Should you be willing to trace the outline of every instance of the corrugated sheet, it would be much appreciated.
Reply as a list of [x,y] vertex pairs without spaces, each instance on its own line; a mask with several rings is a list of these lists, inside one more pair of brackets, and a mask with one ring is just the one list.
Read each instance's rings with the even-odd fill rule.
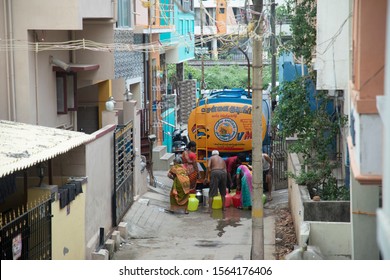
[[53,158],[85,143],[94,139],[96,137],[84,133],[59,129],[14,122],[8,121],[0,120],[0,178],[8,174],[10,174],[18,170],[24,169],[37,163]]

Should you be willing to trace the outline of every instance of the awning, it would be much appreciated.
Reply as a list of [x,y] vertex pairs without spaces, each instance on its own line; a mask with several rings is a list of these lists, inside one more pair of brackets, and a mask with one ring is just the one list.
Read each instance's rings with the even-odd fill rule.
[[94,136],[79,132],[52,128],[2,120],[0,120],[0,178],[19,170],[24,169],[36,164],[55,157],[96,138]]
[[53,65],[53,71],[60,72],[73,72],[90,71],[99,69],[100,66],[97,64],[75,64],[69,63],[68,66],[69,66],[68,71],[67,71],[60,67],[55,65]]

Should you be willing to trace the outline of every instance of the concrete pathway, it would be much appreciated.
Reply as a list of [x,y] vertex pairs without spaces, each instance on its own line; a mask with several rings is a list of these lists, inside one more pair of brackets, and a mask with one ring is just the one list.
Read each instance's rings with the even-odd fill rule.
[[[128,259],[133,260],[163,259],[170,260],[187,260],[191,259],[204,260],[250,260],[252,228],[251,212],[230,207],[225,211],[217,210],[207,213],[204,207],[200,206],[197,211],[187,214],[172,214],[165,211],[169,206],[169,193],[172,182],[166,175],[165,171],[154,171],[158,183],[156,187],[149,187],[149,191],[136,201],[122,220],[127,223],[129,238],[123,241],[119,250],[114,253],[113,259],[120,260]],[[274,212],[277,207],[283,207],[287,205],[287,190],[280,190],[273,193],[273,200],[265,205],[264,212],[264,251],[266,260],[273,260],[275,249],[275,219]]]

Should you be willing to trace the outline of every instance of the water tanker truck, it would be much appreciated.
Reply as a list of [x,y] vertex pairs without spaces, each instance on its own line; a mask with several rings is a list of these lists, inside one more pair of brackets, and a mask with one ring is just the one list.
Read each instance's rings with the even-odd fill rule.
[[[249,162],[251,161],[252,141],[252,101],[251,94],[243,89],[225,89],[212,92],[198,101],[196,106],[189,115],[188,124],[188,137],[197,143],[197,158],[203,169],[207,166],[207,160],[213,150],[218,150],[223,159],[239,153],[245,153]],[[270,103],[268,99],[263,97],[262,104],[262,125],[263,129],[262,134],[263,142],[268,137],[268,133],[270,121]]]

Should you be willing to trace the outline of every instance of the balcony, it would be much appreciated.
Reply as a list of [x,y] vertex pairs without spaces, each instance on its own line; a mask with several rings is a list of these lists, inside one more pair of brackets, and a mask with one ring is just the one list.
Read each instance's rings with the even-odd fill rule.
[[146,34],[154,34],[172,32],[174,31],[174,16],[173,14],[174,8],[173,4],[162,3],[154,1],[149,8],[150,16],[149,20],[149,25],[140,25],[135,27],[135,33]]

